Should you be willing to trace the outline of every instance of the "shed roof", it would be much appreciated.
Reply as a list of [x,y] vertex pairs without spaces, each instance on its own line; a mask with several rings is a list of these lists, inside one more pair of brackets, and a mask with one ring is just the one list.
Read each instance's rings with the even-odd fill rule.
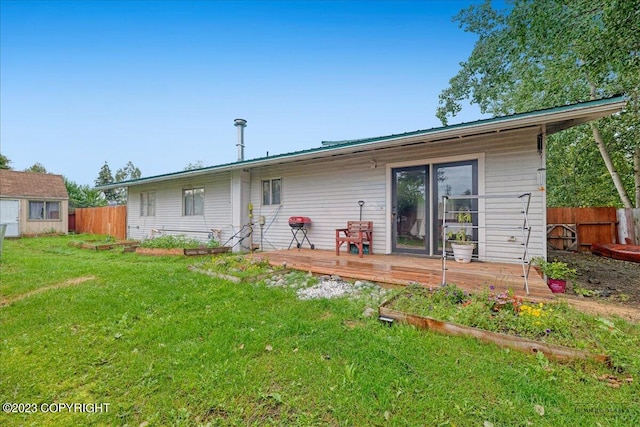
[[28,198],[53,199],[68,200],[68,193],[61,175],[27,172],[23,172],[0,169],[0,196],[5,197]]
[[224,164],[185,171],[175,172],[99,186],[98,189],[105,189],[134,186],[186,177],[191,177],[232,170],[283,163],[331,157],[389,147],[438,142],[454,143],[468,137],[520,129],[538,127],[548,135],[613,114],[621,110],[627,102],[625,97],[620,95],[609,98],[583,102],[527,112],[434,128],[376,137],[341,141],[323,141],[321,147]]

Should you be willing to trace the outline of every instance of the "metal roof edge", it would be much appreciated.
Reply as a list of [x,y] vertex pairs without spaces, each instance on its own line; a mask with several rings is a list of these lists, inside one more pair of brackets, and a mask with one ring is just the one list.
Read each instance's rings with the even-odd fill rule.
[[[518,124],[519,128],[542,122],[539,119],[547,117],[561,120],[565,116],[579,115],[584,109],[593,112],[615,110],[621,110],[627,102],[627,98],[623,95],[617,95],[611,97],[520,113],[445,126],[390,135],[342,141],[322,141],[322,146],[309,149],[212,166],[186,171],[181,171],[147,177],[95,187],[100,190],[105,190],[170,180],[174,178],[182,178],[195,177],[213,172],[219,172],[230,171],[260,165],[266,165],[275,161],[280,162],[288,158],[302,158],[308,154],[333,153],[340,153],[354,147],[365,146],[386,141],[390,142],[408,138],[432,135],[441,139],[489,132],[506,124]],[[472,130],[464,135],[457,134],[462,130]]]

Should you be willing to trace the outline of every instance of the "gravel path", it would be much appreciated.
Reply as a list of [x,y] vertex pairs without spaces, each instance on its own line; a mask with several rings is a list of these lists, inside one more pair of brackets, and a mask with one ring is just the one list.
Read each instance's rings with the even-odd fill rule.
[[268,279],[265,279],[265,285],[273,287],[284,287],[296,289],[298,298],[302,300],[308,300],[312,299],[348,297],[353,299],[362,298],[366,298],[378,301],[382,301],[387,294],[387,290],[373,283],[364,281],[357,281],[353,283],[344,280],[338,275],[314,277],[311,273],[307,274],[299,272],[290,272],[275,275]]

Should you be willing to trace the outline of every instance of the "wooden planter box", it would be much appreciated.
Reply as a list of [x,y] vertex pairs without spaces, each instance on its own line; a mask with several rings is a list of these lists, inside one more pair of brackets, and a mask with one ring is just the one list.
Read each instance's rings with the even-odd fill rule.
[[210,248],[205,248],[207,247],[200,248],[188,249],[184,249],[184,255],[188,256],[205,255],[227,253],[231,251],[231,247],[223,246],[224,247]]
[[145,255],[160,256],[164,256],[168,255],[175,256],[184,256],[184,248],[173,248],[169,249],[159,248],[147,248],[137,247],[135,253]]
[[100,250],[107,250],[122,246],[122,247],[127,248],[135,247],[141,243],[139,241],[131,240],[120,241],[105,243],[98,243],[98,241],[90,241],[78,242],[70,242],[69,245],[85,249]]
[[142,248],[140,247],[136,248],[136,253],[144,255],[152,255],[161,256],[165,255],[178,256],[188,256],[209,255],[230,252],[231,247],[224,246],[226,247],[210,248],[204,248],[206,247],[189,249],[183,248],[173,248],[169,249],[157,248]]
[[501,347],[512,349],[526,353],[535,354],[539,352],[543,353],[547,358],[559,361],[568,361],[576,359],[590,359],[602,362],[610,362],[610,357],[606,355],[593,354],[588,352],[559,345],[545,343],[515,336],[498,333],[438,320],[428,317],[401,312],[388,307],[394,300],[390,300],[383,303],[379,308],[380,317],[412,325],[422,329],[426,329],[447,335],[473,337],[483,342],[496,344]]

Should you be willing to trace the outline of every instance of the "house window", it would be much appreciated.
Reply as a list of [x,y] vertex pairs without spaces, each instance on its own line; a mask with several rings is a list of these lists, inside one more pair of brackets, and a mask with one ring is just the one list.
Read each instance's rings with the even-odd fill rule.
[[199,188],[183,189],[183,204],[184,208],[183,212],[185,216],[204,215],[204,187]]
[[140,194],[140,205],[141,207],[140,212],[140,216],[155,216],[156,200],[156,192],[144,192]]
[[262,182],[262,205],[279,205],[281,202],[281,177],[276,179],[264,180]]
[[60,202],[46,201],[29,201],[29,220],[60,220]]

